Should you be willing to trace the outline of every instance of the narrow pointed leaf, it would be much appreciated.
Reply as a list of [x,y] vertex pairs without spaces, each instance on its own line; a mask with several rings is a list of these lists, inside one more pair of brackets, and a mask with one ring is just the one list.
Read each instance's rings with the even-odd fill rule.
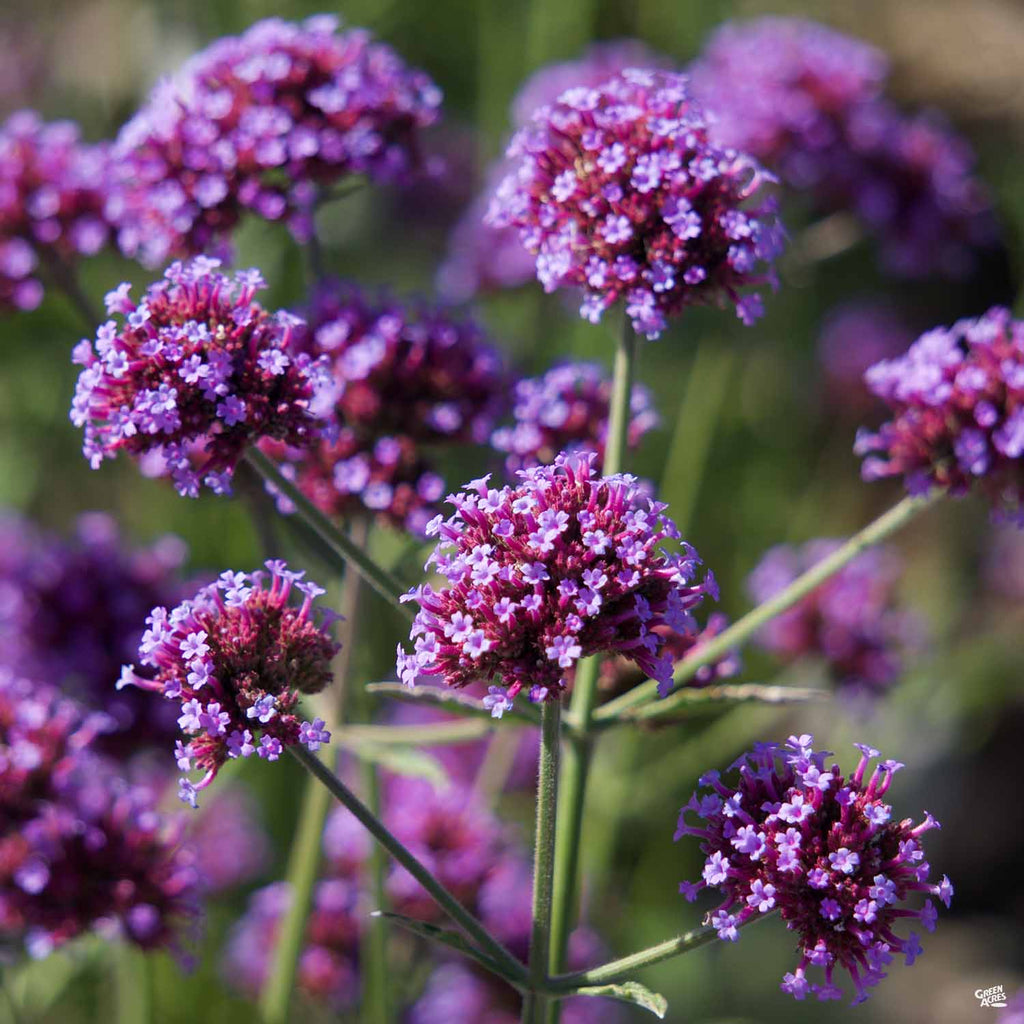
[[654,992],[637,982],[630,981],[621,983],[581,988],[573,994],[578,995],[611,998],[637,1006],[651,1013],[659,1019],[664,1019],[668,1009],[668,1002],[664,996]]
[[[483,705],[482,700],[453,689],[436,686],[406,686],[398,682],[390,682],[367,683],[366,690],[370,693],[414,703],[429,703],[434,704],[454,714],[492,719],[491,711]],[[505,719],[511,719],[518,724],[540,725],[540,714],[533,705],[522,704],[505,713]]]

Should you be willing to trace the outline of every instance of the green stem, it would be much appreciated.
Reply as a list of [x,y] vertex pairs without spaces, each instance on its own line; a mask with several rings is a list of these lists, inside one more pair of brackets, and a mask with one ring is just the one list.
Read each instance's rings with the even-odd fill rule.
[[548,1001],[536,992],[546,983],[551,935],[552,895],[558,791],[558,774],[560,743],[560,700],[544,702],[542,709],[541,741],[538,776],[533,885],[532,924],[529,954],[529,977],[532,990],[524,1001],[522,1019],[525,1024],[541,1024]]
[[401,603],[399,597],[405,591],[400,582],[376,562],[341,529],[329,520],[301,491],[294,483],[282,475],[273,461],[256,447],[249,447],[245,456],[248,463],[276,490],[283,494],[295,506],[296,512],[330,548],[342,565],[350,564],[375,590],[406,617],[413,618],[415,613],[410,605]]
[[[552,972],[559,971],[564,961],[575,912],[581,831],[592,742],[590,731],[596,705],[600,658],[592,657],[578,665],[570,706],[570,715],[574,729],[567,748],[561,783],[563,799],[559,815],[555,859],[554,902],[549,966]],[[621,473],[627,448],[638,341],[628,317],[624,317],[615,355],[613,385],[602,473],[606,476]],[[557,1024],[560,1009],[555,1005],[549,1009],[548,1021]]]
[[[476,719],[467,719],[455,721],[430,723],[418,725],[360,725],[344,727],[336,734],[344,747],[346,739],[356,744],[372,744],[386,746],[416,746],[459,745],[478,741],[486,738],[496,731],[494,720]],[[509,734],[518,742],[522,735],[514,729],[503,729],[499,736]]]
[[[388,973],[386,920],[383,915],[376,915],[368,922],[362,940],[363,959],[367,965],[365,981],[366,989],[366,1019],[374,1024],[387,1024],[391,1020]],[[383,850],[375,843],[370,852],[367,866],[369,887],[374,911],[386,911],[385,878],[386,868]],[[380,819],[381,815],[380,779],[376,766],[365,762],[362,769],[364,786],[370,811]]]
[[325,788],[342,804],[346,807],[388,854],[404,867],[435,901],[466,933],[481,949],[506,971],[506,978],[516,985],[524,984],[527,976],[525,967],[474,917],[386,827],[354,793],[317,758],[300,745],[292,745],[287,748],[290,754],[322,783]]
[[[637,970],[692,951],[717,940],[716,930],[709,925],[683,934],[651,947],[591,969],[557,976],[549,979],[548,989],[553,992],[568,993],[587,986],[614,983],[626,980]],[[744,927],[770,916],[774,911],[764,914],[760,914],[748,919],[738,927]]]
[[115,1012],[117,1024],[145,1024],[152,1019],[152,1001],[150,987],[150,973],[145,954],[137,947],[126,943],[113,948],[115,987]]
[[[802,575],[775,596],[748,613],[689,657],[683,659],[676,668],[671,693],[690,680],[702,666],[712,663],[745,643],[765,624],[787,610],[847,565],[866,549],[883,541],[941,498],[945,492],[937,491],[926,497],[907,497]],[[616,718],[631,708],[654,700],[658,695],[657,682],[648,680],[598,709],[594,717],[599,720]]]

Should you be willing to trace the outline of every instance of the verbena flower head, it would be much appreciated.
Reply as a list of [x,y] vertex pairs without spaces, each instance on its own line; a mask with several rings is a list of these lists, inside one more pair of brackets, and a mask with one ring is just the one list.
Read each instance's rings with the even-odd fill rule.
[[923,494],[935,486],[954,496],[964,495],[974,485],[988,497],[996,515],[1024,524],[1024,325],[1005,308],[995,307],[977,319],[960,320],[948,328],[937,328],[922,335],[902,357],[880,362],[866,372],[865,379],[871,391],[888,405],[893,417],[876,432],[859,431],[854,452],[865,457],[861,474],[866,481],[901,475],[911,494]]
[[91,714],[48,687],[0,674],[0,934],[38,959],[89,930],[120,935],[144,949],[168,948],[181,952],[180,942],[198,921],[197,876],[190,852],[179,845],[180,832],[161,818],[150,793],[117,777],[88,748],[103,726],[103,716]]
[[308,237],[319,190],[351,174],[382,181],[402,181],[421,169],[420,131],[437,119],[442,93],[424,72],[408,68],[395,52],[359,28],[338,34],[336,18],[320,15],[297,25],[274,17],[256,23],[240,36],[222,38],[194,57],[176,74],[158,84],[142,109],[123,127],[114,147],[119,183],[109,205],[123,251],[155,266],[170,256],[200,253],[232,229],[246,209],[270,221],[286,220],[298,238]]
[[[488,170],[484,187],[459,220],[451,234],[448,254],[438,273],[438,290],[450,301],[466,301],[478,293],[526,285],[535,275],[535,260],[520,242],[518,230],[513,227],[499,228],[486,224],[484,219],[494,192],[513,167],[508,160],[496,161]],[[518,129],[527,124],[536,110],[556,101],[563,92],[572,88],[598,86],[614,75],[629,67],[660,68],[669,67],[673,61],[634,39],[620,39],[591,44],[578,59],[544,66],[526,80],[512,101],[510,114],[513,126]]]
[[978,251],[994,244],[998,234],[991,205],[983,186],[973,174],[974,157],[969,146],[932,115],[904,116],[880,97],[888,71],[887,61],[877,49],[808,20],[771,17],[723,26],[714,34],[692,70],[695,93],[715,118],[714,139],[750,153],[781,175],[790,186],[807,192],[823,212],[845,210],[855,214],[878,239],[887,269],[904,275],[921,276],[936,272],[959,277],[973,268]]
[[[174,263],[136,304],[126,283],[107,295],[107,312],[124,316],[122,321],[110,320],[100,327],[95,342],[84,341],[75,348],[73,359],[82,366],[71,411],[72,423],[85,429],[83,451],[94,468],[123,450],[137,458],[154,452],[161,456],[180,494],[195,497],[202,482],[219,492],[229,489],[234,468],[248,444],[267,436],[295,445],[311,442],[323,428],[310,409],[323,380],[324,367],[307,355],[289,351],[289,337],[298,320],[285,312],[267,313],[252,297],[265,284],[258,270],[239,271],[231,279],[218,271],[219,260],[200,256],[187,264]],[[204,458],[196,469],[192,460],[194,444],[202,441]]]
[[536,256],[537,277],[548,291],[570,286],[584,291],[580,315],[594,323],[621,297],[635,330],[651,338],[658,337],[671,317],[688,306],[733,303],[744,322],[753,323],[763,310],[760,296],[743,291],[772,280],[770,265],[781,249],[781,231],[774,215],[774,203],[763,198],[762,188],[772,178],[749,156],[711,144],[705,114],[691,96],[686,76],[630,68],[597,87],[572,89],[536,112],[531,123],[516,133],[508,152],[518,165],[498,189],[487,218],[492,225],[518,228],[523,245]]
[[37,274],[41,262],[58,261],[66,267],[81,257],[94,255],[109,241],[110,229],[103,212],[110,172],[106,147],[82,145],[77,125],[68,121],[44,123],[34,111],[25,110],[11,115],[0,129],[0,309],[31,310],[41,303],[45,289]]
[[[514,426],[498,428],[491,437],[491,445],[507,455],[505,466],[510,475],[521,469],[551,462],[559,452],[567,450],[594,451],[602,459],[607,435],[612,383],[604,369],[597,363],[577,362],[556,366],[540,377],[520,380],[515,386],[513,411]],[[635,385],[631,397],[631,417],[628,433],[630,447],[636,447],[645,433],[659,424],[659,417],[653,407],[651,395],[643,385]]]
[[[300,721],[295,709],[301,695],[320,692],[331,680],[330,661],[339,648],[315,613],[312,602],[325,591],[278,561],[267,561],[267,573],[225,571],[217,581],[168,613],[164,606],[152,609],[139,649],[140,665],[157,670],[152,680],[126,666],[117,686],[134,685],[180,703],[179,729],[188,740],[175,744],[175,759],[183,774],[194,767],[206,773],[196,785],[183,776],[179,786],[182,800],[196,807],[197,792],[209,785],[226,760],[253,755],[277,761],[285,746],[300,743],[315,751],[330,738],[322,720]],[[293,590],[301,593],[301,604],[289,603]]]
[[[937,885],[930,882],[921,836],[939,824],[928,813],[920,824],[894,819],[892,807],[883,801],[900,762],[884,760],[868,773],[869,762],[880,755],[872,748],[857,744],[862,756],[852,774],[844,780],[837,765],[825,766],[830,753],[813,751],[811,735],[791,736],[785,745],[761,744],[733,764],[734,780],[727,784],[716,770],[700,778],[702,788],[681,811],[675,836],[696,835],[706,856],[701,882],[681,884],[680,890],[691,900],[705,887],[720,889],[724,902],[707,917],[722,939],[736,942],[740,925],[758,915],[775,909],[798,936],[800,958],[795,970],[786,974],[780,987],[798,1000],[813,992],[821,1000],[838,999],[843,995],[834,978],[838,969],[849,972],[859,1002],[868,997],[867,989],[878,983],[897,954],[903,954],[910,965],[921,952],[918,933],[899,938],[893,929],[904,919],[934,931],[937,913],[931,898],[919,910],[907,905],[918,894],[933,895],[948,907],[954,889],[945,875]],[[811,982],[806,975],[809,967],[823,968],[824,983]],[[686,815],[695,815],[703,824],[690,825]]]
[[[880,696],[898,680],[902,670],[903,652],[920,630],[916,618],[899,608],[896,590],[902,567],[898,554],[890,548],[876,547],[865,551],[803,599],[764,626],[758,635],[760,644],[788,663],[806,656],[822,657],[839,691],[850,696]],[[767,601],[840,546],[839,540],[819,539],[800,546],[780,545],[769,550],[748,578],[748,590],[757,604]]]
[[642,495],[634,477],[623,475],[601,478],[595,473],[593,453],[559,454],[554,464],[521,471],[517,487],[488,488],[488,477],[471,482],[467,490],[448,498],[457,512],[447,520],[436,516],[427,533],[441,538],[429,561],[448,582],[439,591],[426,583],[407,595],[421,606],[412,628],[413,654],[398,648],[399,677],[410,686],[421,676],[439,676],[447,686],[460,687],[500,675],[505,686],[494,685],[485,701],[499,718],[525,686],[532,701],[560,699],[568,675],[580,658],[596,653],[623,654],[660,682],[671,678],[672,662],[658,655],[665,640],[654,627],[687,628],[689,612],[708,594],[718,598],[713,573],[696,582],[700,558],[684,541],[679,553],[660,550],[662,539],[679,540],[678,529],[664,513],[666,506]]
[[185,594],[179,572],[187,550],[179,538],[167,536],[144,548],[129,546],[113,519],[99,512],[81,515],[70,540],[47,535],[16,517],[0,518],[0,664],[27,678],[48,680],[65,690],[87,707],[107,713],[110,726],[94,744],[102,753],[121,759],[170,742],[176,729],[173,710],[136,691],[113,691],[122,663],[135,657],[146,614],[157,604],[173,605]]

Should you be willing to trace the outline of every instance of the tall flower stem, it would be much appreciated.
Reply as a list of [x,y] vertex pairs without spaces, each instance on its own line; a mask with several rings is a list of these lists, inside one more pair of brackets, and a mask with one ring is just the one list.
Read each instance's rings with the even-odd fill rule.
[[[570,707],[570,716],[574,727],[567,746],[561,781],[562,802],[559,811],[556,848],[551,940],[549,966],[552,973],[561,969],[566,953],[575,911],[580,843],[584,805],[592,748],[591,726],[596,702],[600,659],[592,657],[578,665]],[[631,399],[636,366],[638,338],[625,317],[616,350],[608,432],[602,471],[605,476],[622,472],[628,441]],[[547,1020],[557,1024],[559,1013],[557,1004],[551,1004]]]
[[[885,540],[943,497],[945,492],[936,491],[925,497],[907,497],[803,574],[772,598],[749,612],[691,656],[683,659],[675,669],[672,693],[692,678],[701,666],[713,663],[731,650],[742,646],[764,625],[787,610],[846,566],[865,550]],[[598,709],[595,717],[599,720],[614,719],[629,709],[653,700],[658,696],[657,682],[648,680]]]
[[[284,1024],[289,1018],[289,1008],[321,857],[322,838],[330,803],[330,794],[312,778],[307,783],[286,875],[291,897],[273,953],[271,968],[261,995],[261,1010],[265,1024]],[[338,610],[342,619],[340,633],[341,647],[331,667],[335,682],[332,692],[334,705],[325,716],[329,718],[332,731],[336,731],[346,718],[347,695],[350,687],[356,623],[363,582],[357,573],[349,569],[342,579]],[[368,522],[362,516],[350,525],[349,536],[353,543],[364,546],[368,535]]]
[[405,589],[393,575],[375,562],[368,554],[315,506],[294,483],[286,478],[272,460],[256,447],[250,447],[245,454],[246,460],[274,489],[282,494],[294,505],[296,512],[333,552],[341,565],[351,565],[382,597],[409,619],[415,616],[412,608],[399,600]]
[[319,780],[322,784],[342,805],[346,807],[384,850],[406,869],[434,900],[487,956],[503,969],[503,977],[519,987],[527,983],[527,970],[430,872],[387,828],[351,790],[315,756],[299,745],[288,746],[288,752]]
[[[387,927],[386,918],[378,914],[367,922],[362,941],[362,955],[367,967],[364,975],[366,992],[365,1001],[368,1018],[376,1024],[387,1024],[391,1020],[390,1003],[388,996]],[[370,852],[367,864],[367,880],[374,912],[386,910],[385,887],[386,866],[383,851],[379,845],[374,844]],[[376,765],[367,761],[362,764],[363,785],[369,808],[377,817],[381,818],[381,799],[379,771]]]
[[551,937],[552,893],[554,869],[556,819],[558,800],[558,777],[560,742],[561,700],[545,702],[542,709],[541,741],[538,774],[533,884],[532,925],[529,955],[529,975],[531,991],[524,998],[522,1020],[525,1024],[542,1024],[548,1001],[539,991],[543,986],[547,975]]

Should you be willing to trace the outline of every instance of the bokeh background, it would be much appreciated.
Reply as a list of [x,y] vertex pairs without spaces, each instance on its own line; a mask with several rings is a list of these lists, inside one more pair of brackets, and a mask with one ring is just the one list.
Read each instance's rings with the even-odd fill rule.
[[[658,482],[679,523],[721,580],[723,610],[735,616],[749,607],[743,580],[771,544],[852,533],[900,497],[898,483],[862,484],[851,446],[858,422],[877,423],[881,411],[829,392],[819,342],[823,325],[839,304],[866,300],[889,305],[915,330],[1016,301],[1024,211],[1024,5],[1004,0],[862,0],[858,3],[730,3],[720,0],[566,0],[545,2],[351,0],[339,11],[346,24],[366,26],[435,78],[445,92],[444,123],[431,137],[453,169],[448,183],[418,196],[368,188],[324,212],[320,226],[332,270],[366,281],[429,294],[453,225],[509,132],[509,103],[525,76],[548,62],[573,58],[594,40],[633,36],[685,66],[720,22],[771,13],[810,16],[883,47],[894,65],[889,95],[906,108],[936,107],[970,140],[997,207],[1006,246],[967,281],[901,281],[882,274],[871,243],[833,244],[814,234],[798,198],[784,206],[793,244],[781,267],[782,286],[758,326],[746,330],[727,314],[695,310],[641,350],[640,378],[653,392],[663,420],[634,457],[636,472]],[[1024,624],[1024,540],[991,526],[981,502],[944,502],[895,540],[906,561],[900,596],[926,623],[926,638],[891,695],[866,715],[838,705],[796,710],[746,707],[668,730],[611,737],[599,749],[585,817],[584,862],[589,920],[619,955],[697,924],[700,912],[675,895],[677,882],[699,872],[696,845],[670,841],[677,812],[703,769],[726,765],[753,740],[811,730],[826,748],[844,752],[859,738],[908,763],[893,789],[897,812],[916,816],[924,806],[944,823],[929,845],[929,859],[957,885],[957,898],[913,970],[895,969],[864,1007],[795,1002],[778,991],[777,980],[795,961],[788,937],[776,920],[745,933],[740,944],[714,946],[646,971],[645,981],[670,999],[670,1021],[853,1021],[947,1024],[993,1019],[972,993],[1000,983],[1011,993],[1024,986],[1024,806],[1019,797],[1024,721],[1021,628]],[[81,332],[74,308],[52,295],[39,310],[0,322],[0,505],[66,532],[81,511],[105,509],[139,542],[173,532],[188,541],[194,571],[255,565],[259,543],[241,503],[211,496],[185,502],[123,460],[91,473],[66,415],[76,373],[68,357]],[[48,118],[76,118],[89,141],[113,136],[155,79],[212,39],[270,15],[298,18],[323,10],[319,3],[253,0],[146,2],[142,0],[7,0],[0,12],[0,115],[30,104]],[[481,300],[477,308],[512,364],[540,371],[558,354],[611,362],[610,328],[586,325],[561,301],[531,286]],[[151,966],[153,1021],[251,1021],[255,1010],[226,984],[218,964],[223,935],[245,905],[244,889],[212,906],[201,966],[184,978],[169,959]],[[38,1019],[73,1023],[109,1017],[118,996],[101,961],[86,948],[40,963],[26,982],[38,996]],[[259,264],[271,285],[268,304],[295,305],[303,295],[302,259],[285,229],[249,221],[238,237],[239,265]],[[296,804],[297,771],[249,765],[241,780],[252,790],[275,843],[258,884],[282,876]],[[357,662],[365,679],[384,678],[400,625],[383,605],[365,616]],[[107,252],[83,265],[83,286],[96,297],[123,279],[146,280],[140,269]],[[469,450],[448,463],[450,482],[479,469],[481,454]],[[502,810],[528,834],[529,796],[512,796]],[[745,678],[770,680],[778,666],[751,650]],[[382,533],[373,542],[386,557],[397,556],[402,542]],[[331,1019],[306,1006],[296,1020]]]

